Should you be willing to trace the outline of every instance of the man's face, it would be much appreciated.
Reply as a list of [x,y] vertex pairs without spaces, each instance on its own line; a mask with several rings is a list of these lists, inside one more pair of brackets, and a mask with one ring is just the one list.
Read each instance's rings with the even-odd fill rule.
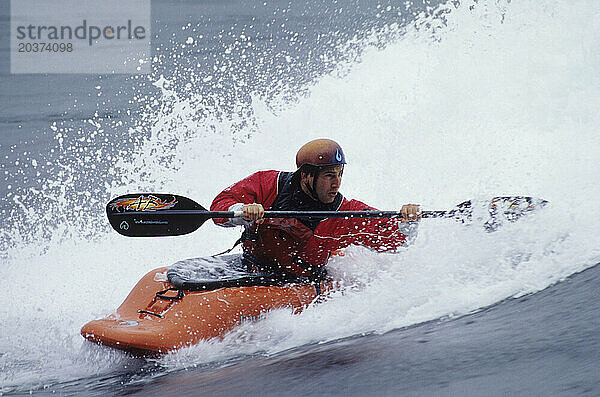
[[[341,184],[343,171],[343,165],[337,165],[335,166],[325,167],[318,174],[315,185],[315,192],[318,200],[324,203],[332,203],[334,200],[337,194]],[[305,182],[311,187],[313,183],[313,176],[304,174],[303,177],[303,182]]]

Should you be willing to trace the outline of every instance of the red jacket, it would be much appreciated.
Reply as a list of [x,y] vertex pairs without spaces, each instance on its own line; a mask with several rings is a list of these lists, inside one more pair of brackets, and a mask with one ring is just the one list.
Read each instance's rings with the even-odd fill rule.
[[[307,272],[312,273],[325,263],[333,251],[353,245],[361,245],[380,251],[395,250],[404,244],[407,237],[400,229],[401,222],[395,219],[379,218],[329,218],[320,221],[312,233],[307,227],[308,234],[302,234],[306,230],[301,230],[302,238],[302,243],[291,248],[287,245],[294,245],[287,239],[279,240],[268,249],[263,249],[258,255],[261,261],[274,258],[286,271],[297,274],[307,275],[306,266],[297,266],[297,261],[292,259],[300,259],[305,264],[315,266]],[[280,171],[271,170],[257,172],[225,189],[214,199],[210,209],[214,211],[227,211],[232,206],[238,203],[248,204],[259,203],[268,211],[278,195],[278,179]],[[349,200],[342,198],[338,211],[351,211],[371,209],[376,209],[357,200]],[[231,226],[231,221],[227,219],[214,219],[216,224],[224,226]],[[282,220],[288,230],[294,220]],[[255,228],[259,234],[267,235],[264,228]],[[280,234],[268,235],[267,239],[278,239]],[[251,246],[244,244],[245,251],[250,250]],[[304,226],[296,222],[291,226]]]

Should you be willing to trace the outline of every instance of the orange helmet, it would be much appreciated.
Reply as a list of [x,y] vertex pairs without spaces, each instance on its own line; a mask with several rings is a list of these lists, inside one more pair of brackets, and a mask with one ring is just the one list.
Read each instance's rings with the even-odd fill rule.
[[298,168],[300,168],[305,165],[320,167],[343,164],[346,164],[345,156],[340,145],[332,140],[324,138],[311,141],[302,146],[297,153],[296,158],[296,164]]

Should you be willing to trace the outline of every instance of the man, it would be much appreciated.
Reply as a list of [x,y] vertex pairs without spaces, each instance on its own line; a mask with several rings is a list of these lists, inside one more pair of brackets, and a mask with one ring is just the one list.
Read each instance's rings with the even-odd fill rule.
[[370,218],[329,218],[325,219],[297,218],[263,218],[264,210],[327,211],[351,211],[376,209],[357,200],[348,200],[339,193],[346,159],[341,147],[331,139],[316,139],[302,146],[296,156],[297,171],[293,172],[271,171],[259,171],[225,189],[214,200],[211,206],[212,211],[243,211],[243,218],[215,219],[216,224],[226,227],[242,225],[246,228],[243,238],[244,256],[253,263],[271,270],[294,275],[317,278],[322,275],[323,267],[333,252],[353,244],[365,246],[380,251],[394,250],[403,245],[407,238],[405,222],[419,220],[421,216],[419,206],[414,204],[404,205],[401,210],[402,219]]

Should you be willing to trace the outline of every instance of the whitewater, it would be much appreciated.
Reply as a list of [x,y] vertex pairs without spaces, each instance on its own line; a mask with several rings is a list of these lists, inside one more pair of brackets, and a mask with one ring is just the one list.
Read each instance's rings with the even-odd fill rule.
[[[4,143],[0,287],[6,303],[0,307],[0,393],[112,394],[177,390],[178,381],[187,385],[187,393],[238,395],[259,390],[252,373],[268,367],[293,386],[297,376],[307,379],[307,385],[278,391],[264,389],[265,394],[297,394],[320,389],[326,394],[392,394],[401,390],[391,374],[374,358],[360,371],[384,378],[382,387],[359,388],[358,371],[339,364],[321,367],[322,374],[346,378],[345,384],[311,378],[308,364],[293,372],[297,361],[329,350],[351,362],[370,343],[407,353],[425,346],[417,341],[428,333],[470,334],[469,321],[485,324],[488,311],[504,320],[488,319],[502,329],[519,330],[527,320],[515,302],[532,304],[531,312],[562,312],[558,305],[568,299],[569,285],[577,284],[581,293],[597,291],[600,277],[593,267],[600,262],[600,183],[600,134],[600,3],[590,0],[537,2],[490,0],[420,8],[407,21],[396,21],[389,15],[405,6],[377,7],[374,12],[390,20],[331,42],[332,60],[323,55],[320,73],[308,68],[305,80],[297,76],[304,61],[288,50],[267,53],[246,26],[223,47],[218,67],[201,69],[190,59],[203,41],[198,29],[178,21],[183,28],[156,55],[153,75],[128,80],[132,102],[141,110],[111,118],[96,111],[80,120],[47,121],[42,127],[49,138],[38,151]],[[329,273],[345,287],[296,316],[286,309],[270,313],[262,320],[237,327],[222,340],[211,340],[159,358],[141,359],[84,341],[78,331],[85,322],[111,313],[147,271],[182,259],[214,254],[230,247],[242,231],[220,228],[208,223],[191,235],[168,238],[126,238],[109,229],[102,206],[115,195],[143,191],[174,192],[208,206],[219,190],[259,169],[293,170],[296,150],[304,143],[317,137],[331,137],[342,144],[348,160],[340,192],[381,209],[398,209],[403,203],[419,203],[427,210],[449,209],[468,198],[482,204],[494,196],[523,195],[548,199],[547,207],[493,233],[485,232],[486,209],[478,206],[471,226],[448,220],[423,220],[413,244],[395,253],[376,253],[354,246],[328,264]],[[488,389],[451,389],[456,373],[403,391],[412,395],[436,394],[499,395],[506,389],[490,380]],[[598,317],[581,316],[575,322],[566,318],[526,331],[532,345],[545,338],[541,328],[566,327],[585,329],[598,325]],[[589,371],[579,371],[587,390],[546,389],[539,375],[540,389],[553,395],[599,394],[597,362]],[[120,89],[107,80],[86,84],[98,109]],[[201,388],[213,380],[237,376],[238,382],[223,389]],[[265,84],[252,82],[268,62],[282,63],[281,72],[264,72]],[[600,345],[597,332],[584,341],[570,340],[571,345],[587,344],[592,352]],[[416,360],[415,367],[426,364],[428,373],[444,374],[445,368]],[[297,8],[283,4],[277,18],[287,19]],[[293,47],[298,38],[288,32],[277,39]],[[525,382],[526,374],[499,372],[501,376]],[[545,292],[566,297],[548,307]],[[475,364],[484,367],[485,354]]]

